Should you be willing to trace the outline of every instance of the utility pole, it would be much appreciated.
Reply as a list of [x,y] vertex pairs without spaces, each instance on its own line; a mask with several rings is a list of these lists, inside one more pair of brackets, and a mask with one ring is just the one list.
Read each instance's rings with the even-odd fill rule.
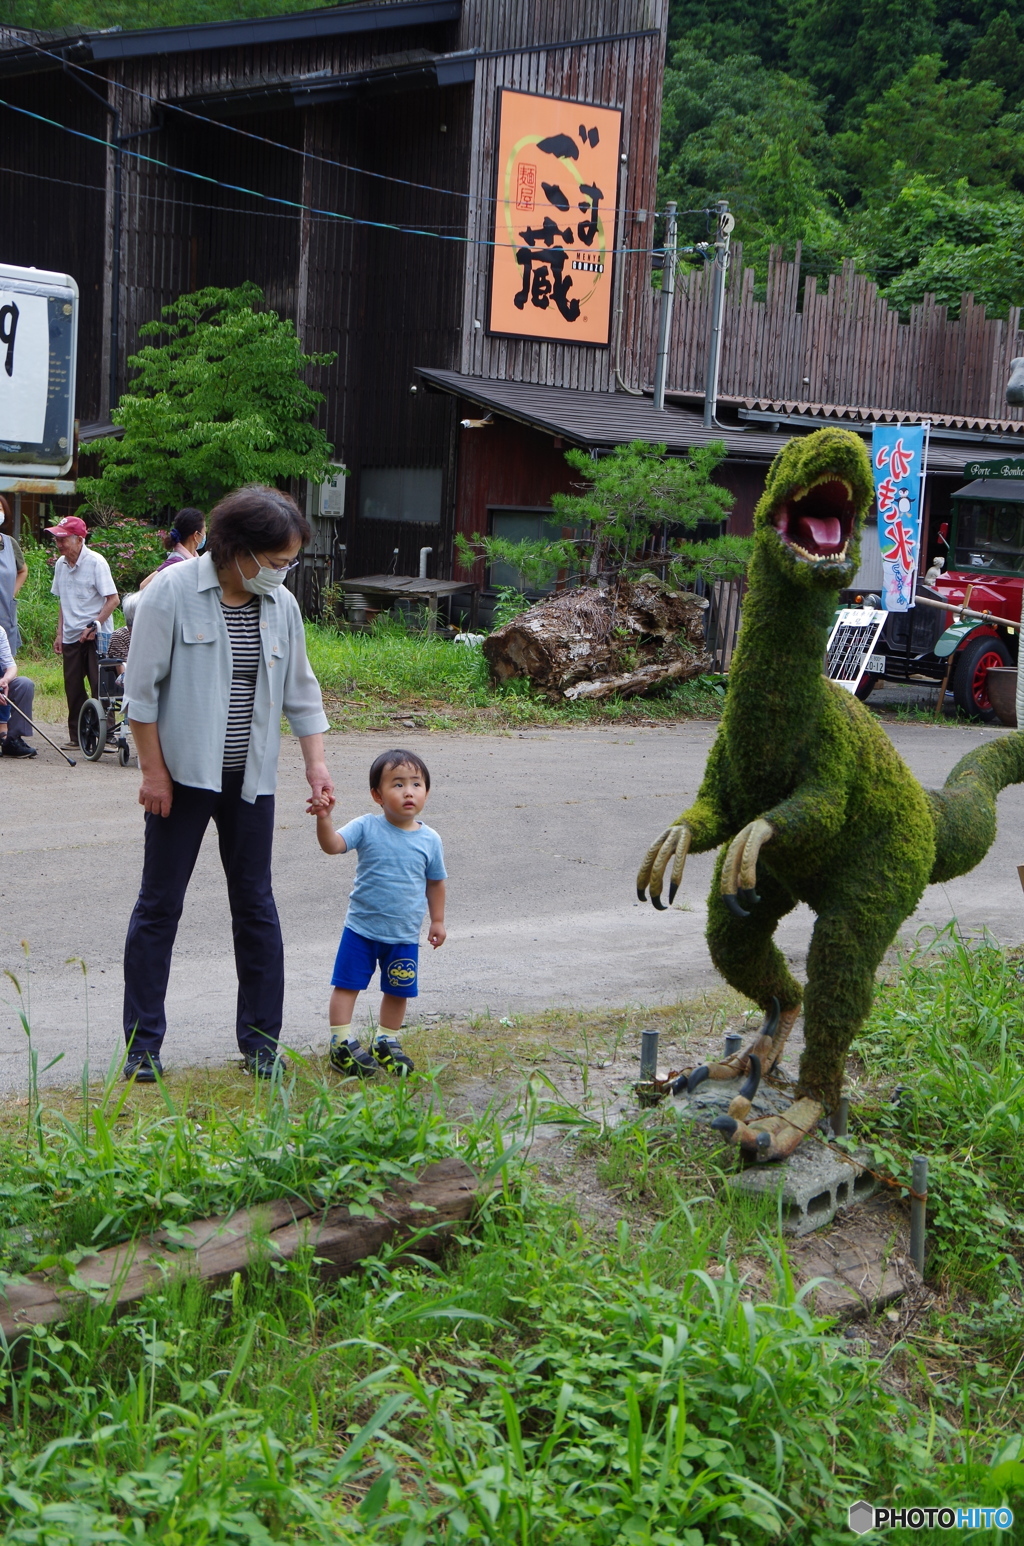
[[666,207],[666,223],[659,318],[659,338],[655,372],[654,395],[654,408],[664,410],[670,329],[676,277],[677,255],[677,241],[676,202],[669,202]]
[[718,221],[714,245],[711,302],[711,322],[704,406],[703,426],[714,427],[717,403],[722,334],[725,278],[729,262],[730,236],[735,224],[735,217],[729,213],[728,202],[721,199],[716,206]]

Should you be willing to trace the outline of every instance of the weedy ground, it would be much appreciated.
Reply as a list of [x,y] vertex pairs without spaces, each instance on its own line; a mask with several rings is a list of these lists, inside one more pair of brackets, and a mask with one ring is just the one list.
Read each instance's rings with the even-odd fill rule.
[[[1024,1210],[1024,965],[988,944],[967,948],[951,931],[901,960],[883,986],[851,1076],[857,1142],[872,1144],[878,1168],[905,1183],[915,1151],[931,1158],[929,1300],[910,1319],[846,1328],[814,1318],[808,1295],[796,1290],[772,1204],[737,1197],[722,1185],[736,1161],[710,1133],[696,1134],[669,1109],[605,1111],[598,1074],[635,1047],[639,1025],[658,1024],[666,1042],[707,1044],[744,1016],[739,999],[599,1015],[568,1014],[419,1026],[408,1039],[417,1061],[437,1074],[405,1083],[336,1083],[318,1062],[294,1062],[285,1082],[254,1089],[233,1071],[172,1076],[161,1089],[128,1089],[116,1076],[0,1108],[1,1267],[8,1276],[40,1267],[73,1280],[83,1250],[282,1193],[369,1207],[382,1185],[446,1153],[459,1153],[494,1183],[479,1214],[440,1264],[382,1254],[349,1279],[326,1283],[311,1260],[265,1262],[219,1291],[168,1282],[118,1320],[94,1302],[0,1358],[0,1516],[5,1540],[52,1546],[128,1540],[183,1546],[244,1542],[618,1546],[728,1546],[775,1540],[829,1546],[850,1540],[845,1511],[855,1499],[911,1504],[1024,1502],[1021,1281]],[[549,1184],[539,1134],[563,1132],[564,1171]],[[927,1530],[861,1537],[868,1542],[949,1539]]]

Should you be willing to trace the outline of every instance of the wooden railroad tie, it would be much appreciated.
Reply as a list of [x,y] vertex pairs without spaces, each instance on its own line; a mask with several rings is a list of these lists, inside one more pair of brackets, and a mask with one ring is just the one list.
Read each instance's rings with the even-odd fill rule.
[[245,1275],[254,1263],[267,1259],[288,1261],[304,1250],[313,1249],[317,1274],[330,1278],[347,1275],[389,1243],[415,1240],[416,1254],[437,1258],[456,1225],[472,1217],[482,1196],[479,1178],[463,1160],[452,1156],[425,1167],[416,1182],[395,1185],[379,1200],[374,1217],[352,1216],[344,1205],[318,1211],[314,1205],[291,1199],[278,1199],[223,1217],[212,1217],[181,1226],[180,1239],[164,1230],[96,1252],[82,1261],[76,1273],[84,1288],[70,1288],[54,1282],[55,1272],[34,1273],[21,1283],[11,1282],[0,1288],[0,1332],[9,1346],[31,1333],[34,1327],[64,1319],[98,1290],[117,1315],[170,1278],[196,1277],[214,1287],[230,1281],[236,1272]]

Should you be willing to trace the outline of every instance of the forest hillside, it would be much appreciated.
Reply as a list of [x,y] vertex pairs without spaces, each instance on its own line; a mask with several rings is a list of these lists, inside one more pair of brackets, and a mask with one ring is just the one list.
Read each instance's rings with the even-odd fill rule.
[[[1024,0],[808,0],[671,0],[659,197],[692,211],[724,196],[735,212],[745,263],[753,263],[763,283],[770,246],[780,243],[789,256],[800,239],[805,271],[828,274],[849,256],[903,313],[929,291],[956,313],[961,293],[969,289],[995,316],[1024,301]],[[6,0],[2,19],[10,25],[48,29],[173,25],[305,9],[301,0]],[[687,214],[680,223],[680,242],[690,246],[708,234],[704,216]]]
[[[903,313],[929,291],[955,315],[962,291],[969,290],[997,316],[1024,297],[1024,0],[825,0],[672,0],[659,195],[690,211],[724,196],[735,212],[746,264],[753,262],[763,280],[770,245],[781,244],[789,255],[801,239],[805,271],[826,274],[850,256]],[[679,225],[682,243],[706,236],[705,219],[689,215]]]

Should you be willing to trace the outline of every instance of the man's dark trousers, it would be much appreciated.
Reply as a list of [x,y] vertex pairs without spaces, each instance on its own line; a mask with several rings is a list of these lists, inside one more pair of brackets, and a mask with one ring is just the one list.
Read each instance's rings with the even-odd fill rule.
[[[97,640],[93,639],[62,644],[62,655],[65,692],[68,705],[68,726],[69,740],[77,745],[80,710],[89,696],[97,697],[99,680],[98,667]],[[87,677],[90,691],[86,692],[85,683]]]
[[18,676],[11,681],[8,688],[8,695],[12,710],[7,734],[12,738],[29,736],[33,735],[33,729],[24,715],[33,716],[35,683],[30,678]]
[[173,946],[187,888],[210,818],[217,827],[221,860],[227,881],[238,983],[236,1037],[243,1053],[276,1046],[281,1031],[284,987],[283,942],[270,879],[275,802],[273,795],[259,796],[252,805],[241,799],[242,771],[225,771],[220,793],[174,783],[170,816],[146,815],[144,868],[140,893],[128,927],[124,961],[124,1033],[133,1051],[159,1052],[166,1029],[164,1004]]

